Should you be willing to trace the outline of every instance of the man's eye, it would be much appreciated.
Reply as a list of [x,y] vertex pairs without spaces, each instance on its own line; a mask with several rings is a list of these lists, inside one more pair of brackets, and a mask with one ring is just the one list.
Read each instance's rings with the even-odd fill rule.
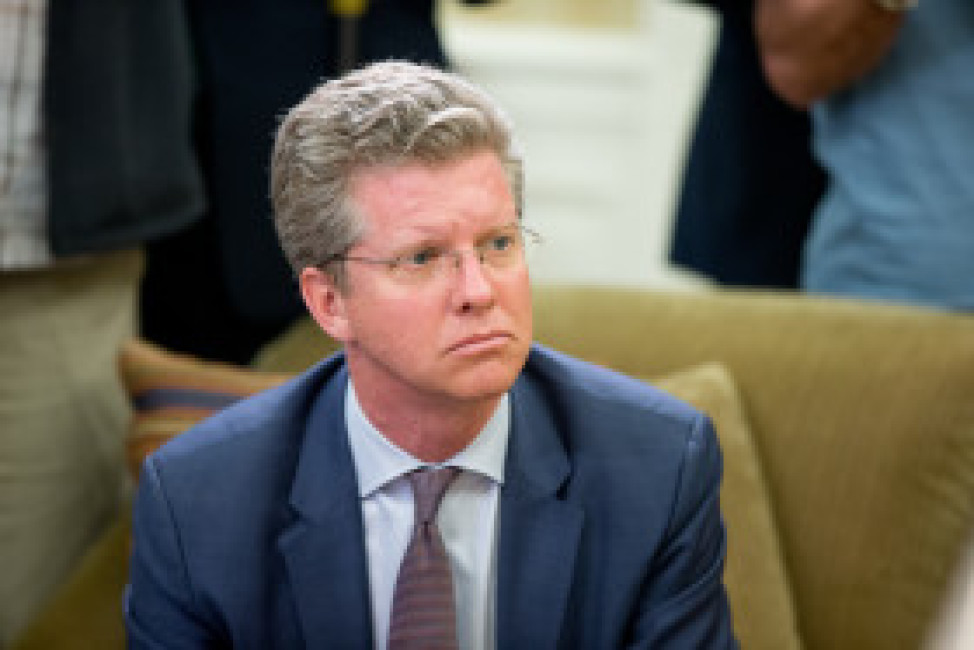
[[407,264],[416,267],[424,266],[433,263],[440,256],[440,252],[434,248],[423,248],[403,256],[402,261]]
[[506,234],[504,235],[498,235],[491,238],[488,243],[489,249],[495,251],[505,251],[511,248],[515,245],[515,240],[514,235]]

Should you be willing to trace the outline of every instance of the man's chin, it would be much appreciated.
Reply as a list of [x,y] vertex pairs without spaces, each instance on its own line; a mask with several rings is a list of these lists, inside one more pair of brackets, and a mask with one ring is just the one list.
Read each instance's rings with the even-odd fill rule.
[[461,399],[486,399],[495,398],[509,391],[524,364],[512,364],[510,359],[506,359],[502,363],[499,359],[494,362],[485,362],[459,372],[451,383],[450,393]]

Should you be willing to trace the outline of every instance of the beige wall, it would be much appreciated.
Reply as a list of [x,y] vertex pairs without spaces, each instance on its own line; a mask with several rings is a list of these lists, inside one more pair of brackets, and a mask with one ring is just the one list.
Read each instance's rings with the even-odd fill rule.
[[675,198],[681,177],[685,150],[709,60],[714,24],[710,15],[691,3],[674,0],[504,0],[490,7],[461,8],[456,0],[442,0],[441,27],[449,56],[459,70],[489,90],[510,112],[526,150],[526,220],[543,234],[546,242],[531,264],[534,279],[541,282],[681,287],[701,286],[700,280],[672,267],[667,260]]

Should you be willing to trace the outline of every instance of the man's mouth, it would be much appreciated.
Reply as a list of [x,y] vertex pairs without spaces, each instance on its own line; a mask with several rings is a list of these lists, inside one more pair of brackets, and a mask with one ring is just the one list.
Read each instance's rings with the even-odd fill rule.
[[506,346],[513,338],[512,334],[505,332],[491,332],[467,337],[450,346],[448,352],[456,354],[478,354],[488,352],[495,351]]

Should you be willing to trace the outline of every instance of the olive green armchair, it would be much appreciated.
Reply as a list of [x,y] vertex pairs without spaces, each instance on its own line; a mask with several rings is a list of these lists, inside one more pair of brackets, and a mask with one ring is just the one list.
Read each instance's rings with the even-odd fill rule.
[[[656,383],[709,412],[716,422],[726,463],[721,496],[728,532],[727,582],[736,631],[745,649],[917,649],[934,621],[974,520],[974,316],[771,292],[704,291],[691,293],[585,287],[542,287],[535,290],[537,339],[563,351]],[[92,550],[68,583],[13,649],[124,648],[121,608],[129,544],[128,519],[124,513]],[[261,352],[252,369],[220,367],[133,342],[122,356],[123,376],[132,394],[166,383],[242,395],[283,380],[335,347],[306,320]],[[133,469],[147,452],[206,413],[137,409],[128,441]]]

